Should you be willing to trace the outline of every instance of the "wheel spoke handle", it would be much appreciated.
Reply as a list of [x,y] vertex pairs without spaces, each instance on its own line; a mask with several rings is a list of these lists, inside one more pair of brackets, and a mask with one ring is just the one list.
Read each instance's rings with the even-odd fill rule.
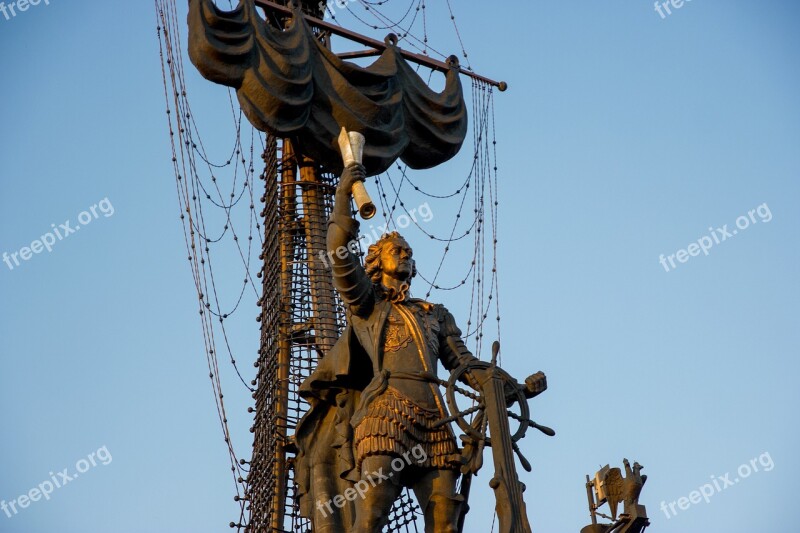
[[516,442],[513,442],[512,445],[514,451],[517,455],[523,468],[528,472],[532,471],[531,463],[525,458]]
[[484,409],[485,405],[481,403],[477,405],[451,416],[439,420],[431,426],[434,428],[437,428],[446,424],[454,421],[460,418],[468,416],[473,413]]

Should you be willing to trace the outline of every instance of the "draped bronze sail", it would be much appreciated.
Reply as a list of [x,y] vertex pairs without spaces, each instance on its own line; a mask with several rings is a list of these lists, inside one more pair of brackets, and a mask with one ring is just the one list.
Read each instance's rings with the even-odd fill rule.
[[456,59],[451,58],[442,93],[432,91],[400,54],[393,34],[386,38],[386,49],[373,64],[365,68],[339,58],[318,40],[296,6],[291,24],[281,30],[260,18],[253,0],[242,0],[234,11],[227,12],[219,10],[211,0],[189,0],[189,56],[204,78],[235,89],[243,111],[254,127],[274,135],[291,139],[299,151],[333,172],[341,172],[342,160],[336,140],[341,128],[362,133],[367,139],[363,162],[370,176],[383,172],[398,158],[414,169],[430,168],[451,159],[460,149],[467,131],[467,115]]

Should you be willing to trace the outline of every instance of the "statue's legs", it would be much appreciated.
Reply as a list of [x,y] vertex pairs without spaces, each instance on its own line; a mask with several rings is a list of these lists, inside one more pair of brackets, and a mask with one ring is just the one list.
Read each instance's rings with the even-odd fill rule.
[[426,533],[457,533],[459,516],[462,508],[463,497],[456,493],[456,486],[459,474],[452,470],[429,470],[411,485],[424,512],[425,526]]
[[[393,503],[400,494],[402,489],[394,475],[391,465],[393,457],[386,455],[378,455],[365,458],[361,464],[362,480],[368,480],[372,478],[370,485],[363,498],[357,497],[355,501],[355,521],[353,533],[380,533],[389,520],[389,512]],[[380,476],[393,476],[388,479],[382,479]]]

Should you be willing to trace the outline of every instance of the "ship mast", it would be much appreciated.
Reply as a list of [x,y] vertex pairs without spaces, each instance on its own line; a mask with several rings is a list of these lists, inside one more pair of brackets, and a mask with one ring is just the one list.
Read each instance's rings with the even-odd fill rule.
[[[297,150],[289,139],[278,139],[268,134],[263,178],[265,182],[264,235],[261,312],[258,319],[261,324],[261,343],[259,354],[255,398],[254,444],[246,495],[249,504],[250,518],[248,524],[231,524],[249,531],[310,531],[310,524],[296,513],[291,434],[305,410],[297,393],[297,388],[337,339],[344,324],[344,313],[332,283],[332,277],[324,262],[327,222],[338,177],[325,174],[317,163]],[[303,11],[307,22],[329,46],[329,35],[333,34],[369,48],[364,50],[339,54],[343,60],[380,54],[387,45],[382,42],[324,21],[320,7],[304,4]],[[255,0],[255,5],[264,9],[267,15],[285,21],[294,13],[289,7],[267,0]],[[400,54],[409,61],[444,73],[450,68],[447,64],[424,55],[404,51]],[[395,504],[395,512],[401,525],[414,520],[410,498],[406,494]],[[504,91],[507,85],[461,68],[460,73]]]

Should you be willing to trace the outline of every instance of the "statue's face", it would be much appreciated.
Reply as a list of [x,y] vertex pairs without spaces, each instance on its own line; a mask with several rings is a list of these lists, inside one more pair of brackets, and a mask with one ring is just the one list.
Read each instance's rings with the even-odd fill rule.
[[381,250],[380,260],[383,273],[394,278],[406,281],[410,280],[413,270],[412,249],[404,239],[400,238],[393,238],[385,243]]

